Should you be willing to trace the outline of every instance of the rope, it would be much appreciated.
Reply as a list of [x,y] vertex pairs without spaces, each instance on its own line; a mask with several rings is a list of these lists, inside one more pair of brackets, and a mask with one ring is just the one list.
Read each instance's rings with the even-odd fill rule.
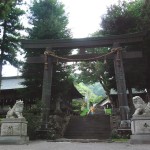
[[86,61],[95,60],[99,60],[104,57],[106,58],[107,56],[117,52],[118,50],[122,50],[122,48],[121,47],[115,48],[114,48],[111,50],[112,51],[106,54],[95,57],[89,58],[87,58],[83,59],[85,58],[81,59],[71,59],[64,57],[59,56],[54,53],[54,52],[47,50],[43,53],[46,55],[49,55],[58,59],[72,61]]

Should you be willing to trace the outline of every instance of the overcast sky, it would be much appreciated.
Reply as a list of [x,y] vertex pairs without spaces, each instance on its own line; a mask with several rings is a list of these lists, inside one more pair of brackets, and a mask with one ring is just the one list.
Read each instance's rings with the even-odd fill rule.
[[68,13],[69,20],[69,24],[68,26],[71,30],[74,38],[83,38],[89,36],[89,34],[90,34],[100,29],[101,16],[106,13],[107,7],[119,1],[117,0],[58,0],[61,1],[65,6],[66,13]]
[[[82,38],[87,37],[92,33],[93,33],[99,29],[100,29],[101,16],[105,14],[107,9],[110,5],[118,2],[118,0],[58,0],[61,1],[65,6],[65,10],[68,15],[69,23],[68,28],[70,28],[73,36],[73,38]],[[17,69],[13,69],[15,68],[8,65],[4,67],[3,72],[3,76],[12,76],[17,75]],[[29,4],[29,0],[25,0],[28,2]]]

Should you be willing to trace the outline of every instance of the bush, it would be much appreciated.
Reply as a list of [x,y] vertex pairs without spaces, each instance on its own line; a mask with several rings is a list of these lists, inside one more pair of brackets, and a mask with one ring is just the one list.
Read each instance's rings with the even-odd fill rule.
[[41,122],[41,117],[39,116],[34,115],[36,114],[30,113],[25,113],[25,115],[24,115],[27,121],[28,121],[27,132],[28,135],[30,140],[35,140],[37,137],[36,131],[40,128]]
[[62,138],[64,133],[64,131],[66,127],[66,124],[67,126],[69,120],[69,116],[61,115],[51,115],[50,117],[49,115],[48,129],[48,133],[47,138],[53,140],[58,138]]
[[30,110],[24,110],[24,116],[28,122],[27,128],[27,132],[30,139],[31,140],[35,140],[37,138],[37,134],[36,132],[41,126],[41,110],[42,104],[41,102],[37,102],[37,104],[33,105]]

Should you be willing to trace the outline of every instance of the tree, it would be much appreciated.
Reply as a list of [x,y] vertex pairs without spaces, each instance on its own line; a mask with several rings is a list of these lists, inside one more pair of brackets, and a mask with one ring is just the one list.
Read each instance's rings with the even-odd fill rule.
[[[139,21],[138,15],[140,6],[141,8],[141,3],[140,1],[137,5],[135,2],[131,2],[129,3],[125,1],[122,2],[118,2],[120,3],[112,5],[107,9],[107,12],[104,16],[103,14],[101,26],[102,28],[101,33],[104,35],[112,35],[125,34],[135,32],[137,31],[135,27],[136,27]],[[138,7],[136,8],[135,9],[135,4]],[[133,10],[134,9],[136,10]]]
[[88,86],[96,95],[100,96],[104,96],[105,97],[106,96],[105,92],[103,88],[99,82],[97,82]]
[[[32,6],[30,7],[31,15],[29,18],[29,22],[33,27],[30,29],[28,29],[29,37],[27,38],[32,39],[59,39],[70,38],[70,31],[67,27],[68,21],[67,15],[65,13],[64,9],[64,5],[56,0],[34,0]],[[22,71],[23,73],[23,77],[25,78],[25,82],[23,84],[27,86],[27,90],[25,94],[30,98],[35,97],[38,99],[41,99],[42,92],[43,72],[44,69],[43,64],[29,64],[25,63]],[[56,63],[58,64],[53,64],[53,71],[52,88],[52,92],[53,90],[52,96],[56,98],[59,94],[60,93],[67,92],[66,88],[68,88],[68,83],[70,79],[69,77],[69,73],[67,72],[68,68],[66,65],[59,62]],[[25,49],[26,55],[25,57],[39,56],[44,53],[45,49]],[[54,50],[52,51],[57,55],[68,55],[70,52],[70,50],[57,50],[58,51]]]
[[[106,60],[103,56],[104,60],[96,60],[92,62],[83,62],[79,63],[79,67],[78,68],[81,72],[78,79],[81,82],[83,82],[87,84],[92,84],[96,82],[99,82],[102,86],[105,91],[106,95],[110,98],[111,101],[110,94],[110,90],[111,88],[109,78],[111,77],[107,74],[108,66],[107,64],[106,64],[108,60]],[[104,54],[104,55],[109,52],[110,52],[110,48],[109,47],[106,47],[102,48],[94,48],[86,49],[85,52],[89,54],[94,54],[92,53],[99,54]],[[101,36],[101,33],[97,32],[96,32],[91,35],[92,37]]]
[[[132,2],[129,3],[125,1],[119,3],[108,8],[107,13],[103,16],[102,21],[102,25],[101,23],[102,29],[95,35],[117,35],[131,33],[142,31],[149,28],[149,12],[148,6],[143,3],[144,2],[140,0],[136,0]],[[82,80],[86,81],[87,82],[91,81],[94,82],[97,80],[103,85],[103,87],[108,95],[110,94],[110,89],[112,88],[116,88],[115,79],[114,81],[115,78],[110,82],[108,79],[112,77],[115,77],[114,68],[113,61],[107,61],[107,69],[105,68],[103,63],[102,62],[82,63],[79,68],[82,70],[81,75]],[[147,79],[148,81],[149,71],[145,69],[147,68],[145,67],[149,65],[144,66],[145,62],[145,58],[140,60],[140,64],[139,65],[139,60],[136,59],[131,61],[132,60],[124,60],[125,75],[126,79],[127,88],[128,88],[130,92],[132,87],[136,88],[141,89],[148,87],[145,74],[147,75]],[[127,45],[123,47],[126,51],[133,51],[141,49],[143,49],[143,45],[139,44],[135,44],[137,45]],[[109,72],[107,78],[104,74],[104,71]],[[110,51],[108,47],[106,53]],[[96,52],[101,51],[98,48]],[[143,53],[148,53],[148,50]],[[146,44],[144,48],[145,50],[147,44]],[[91,51],[94,52],[95,49]]]
[[11,9],[11,2],[14,0],[0,0],[0,20],[5,18]]
[[85,83],[80,82],[78,85],[76,82],[75,86],[80,93],[85,96],[85,99],[80,100],[76,99],[78,100],[74,99],[72,102],[72,106],[74,111],[80,113],[81,117],[82,116],[88,115],[87,114],[89,110],[90,105],[96,104],[100,102],[104,97],[101,95],[99,96],[94,93],[95,92],[91,90],[88,86],[88,85],[83,84]]
[[92,84],[98,82],[101,84],[105,92],[105,93],[110,99],[111,101],[110,93],[111,85],[110,87],[111,83],[110,80],[111,78],[108,73],[106,68],[107,68],[106,64],[105,64],[101,61],[98,61],[94,62],[87,62],[89,63],[85,62],[81,63],[79,67],[79,70],[81,70],[81,72],[79,76],[79,79],[78,79],[81,83],[81,81],[87,84]]
[[89,102],[94,103],[92,104],[96,103],[99,103],[103,98],[103,96],[101,95],[99,96],[94,93],[88,86],[89,85],[85,85],[85,84],[81,82],[82,83],[76,84],[75,85],[75,86],[80,93],[86,97],[87,95],[88,97]]
[[21,35],[20,31],[24,29],[21,23],[20,22],[20,18],[18,18],[24,14],[24,11],[19,8],[18,6],[22,4],[22,0],[13,0],[11,1],[2,1],[4,2],[0,4],[0,8],[4,8],[5,9],[1,10],[3,12],[0,17],[0,26],[1,30],[0,45],[0,52],[1,50],[0,59],[0,80],[1,82],[2,72],[2,66],[8,62],[12,65],[16,67],[20,66],[19,65],[19,62],[16,57],[18,52],[20,51],[20,42]]
[[[112,5],[107,11],[107,14],[103,16],[102,21],[102,31],[101,31],[104,35],[109,34],[109,35],[114,34],[118,35],[119,34],[124,34],[142,31],[148,30],[150,27],[150,21],[149,17],[150,13],[150,5],[148,5],[147,1],[140,0],[136,0],[128,3],[124,1],[116,5]],[[131,51],[143,49],[144,51],[144,55],[143,59],[141,59],[139,64],[139,60],[131,60],[124,61],[124,63],[126,82],[127,88],[128,88],[130,92],[132,87],[140,89],[150,89],[150,77],[149,79],[150,72],[148,68],[148,64],[150,64],[149,60],[148,62],[148,57],[150,56],[148,48],[149,46],[149,40],[148,38],[146,39],[143,45],[139,44],[133,45],[128,45],[125,47],[126,51]]]

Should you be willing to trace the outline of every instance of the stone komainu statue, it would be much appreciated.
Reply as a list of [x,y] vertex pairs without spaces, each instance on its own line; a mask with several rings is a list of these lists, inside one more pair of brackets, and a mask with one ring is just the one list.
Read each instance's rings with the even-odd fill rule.
[[22,115],[23,109],[23,105],[24,107],[23,101],[19,100],[17,101],[16,102],[12,108],[9,108],[9,111],[7,113],[6,118],[24,118]]
[[140,96],[136,96],[134,97],[133,98],[133,103],[136,110],[135,111],[133,115],[133,116],[144,115],[149,115],[150,117],[150,102],[147,103],[146,104]]

